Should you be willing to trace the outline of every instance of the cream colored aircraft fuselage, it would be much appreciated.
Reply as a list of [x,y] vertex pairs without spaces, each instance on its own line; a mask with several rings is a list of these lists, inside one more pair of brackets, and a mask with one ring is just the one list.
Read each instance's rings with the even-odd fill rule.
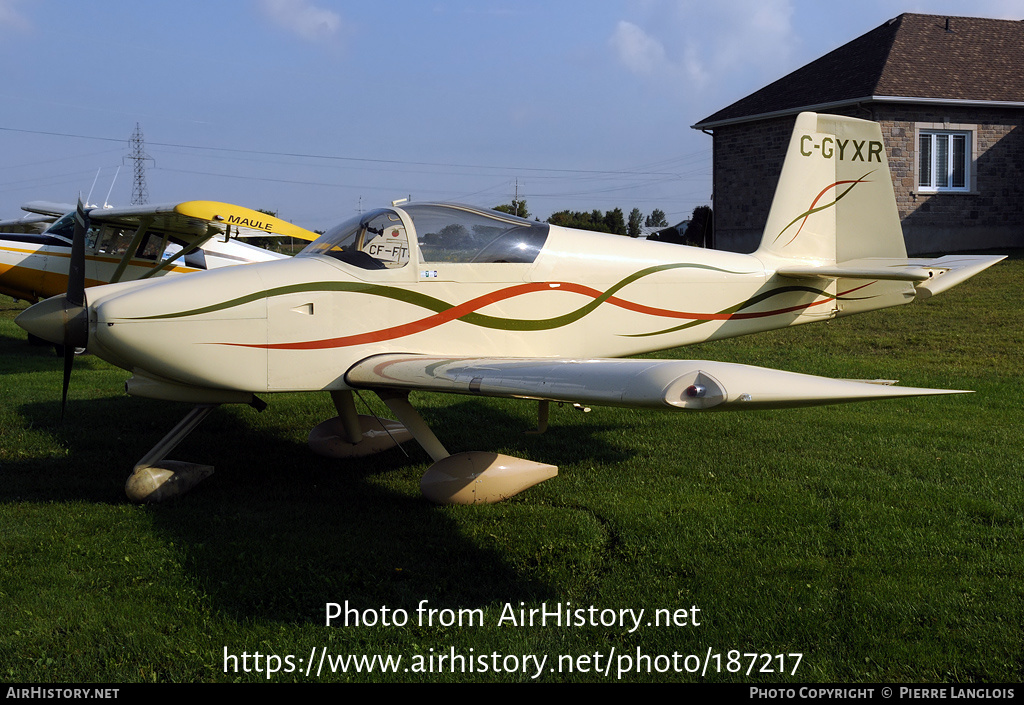
[[501,214],[476,213],[460,207],[430,204],[382,210],[376,218],[395,223],[402,239],[415,232],[419,213],[449,214],[453,223],[467,217],[505,227],[516,237],[535,229],[542,244],[534,262],[448,262],[425,254],[422,247],[408,246],[408,256],[395,268],[367,269],[313,250],[287,261],[209,273],[198,279],[112,287],[90,291],[90,305],[95,314],[89,350],[141,375],[211,390],[211,402],[219,390],[250,392],[342,390],[349,387],[343,374],[360,360],[381,353],[413,353],[440,357],[579,358],[614,358],[803,323],[913,300],[915,287],[908,283],[850,281],[840,290],[836,281],[802,284],[776,275],[770,263],[757,256],[728,253],[517,221]]
[[[747,366],[703,361],[618,359],[626,356],[869,311],[929,297],[995,263],[1000,257],[950,257],[912,261],[906,255],[880,130],[874,122],[805,113],[798,118],[761,246],[752,255],[737,254],[572,230],[457,205],[417,203],[372,211],[329,231],[295,258],[153,282],[131,282],[92,289],[88,293],[89,351],[132,372],[128,393],[207,405],[254,401],[254,394],[284,391],[328,391],[340,415],[315,429],[309,442],[320,453],[345,456],[376,452],[391,445],[373,420],[356,415],[351,390],[374,389],[402,422],[385,427],[393,442],[413,436],[436,461],[423,480],[424,493],[438,501],[496,501],[554,474],[554,467],[490,454],[448,453],[407,402],[409,389],[540,399],[542,428],[549,400],[685,410],[783,407],[945,392],[822,378]],[[146,475],[146,490],[129,490],[138,499],[153,499],[166,474],[182,471],[181,464],[168,468],[159,446],[136,467]],[[52,337],[61,333],[52,315],[30,309],[18,322]]]

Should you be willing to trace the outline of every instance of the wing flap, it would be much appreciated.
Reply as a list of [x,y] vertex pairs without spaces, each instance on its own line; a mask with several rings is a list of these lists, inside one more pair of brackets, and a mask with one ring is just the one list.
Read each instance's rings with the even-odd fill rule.
[[709,361],[626,359],[477,358],[448,358],[417,355],[386,354],[369,357],[353,366],[345,375],[345,382],[352,387],[405,389],[630,407],[686,410],[779,408],[964,392],[960,391],[901,387],[887,384],[888,380],[841,380],[744,365]]

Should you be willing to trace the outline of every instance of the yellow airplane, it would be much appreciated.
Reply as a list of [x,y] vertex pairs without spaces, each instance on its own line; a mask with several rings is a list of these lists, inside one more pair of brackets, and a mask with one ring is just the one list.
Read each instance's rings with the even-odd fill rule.
[[[316,234],[280,219],[240,206],[209,201],[190,201],[177,204],[85,209],[89,222],[85,235],[85,285],[90,286],[162,275],[168,273],[186,273],[243,263],[271,261],[285,256],[235,240],[239,237],[288,236],[308,241],[316,240]],[[33,201],[23,207],[32,214],[18,219],[0,222],[0,293],[33,302],[66,292],[75,214],[74,206]],[[38,232],[39,225],[53,220],[43,232]]]
[[[574,230],[451,204],[398,204],[365,213],[332,229],[294,258],[149,282],[124,282],[85,291],[73,276],[68,295],[36,304],[17,317],[20,326],[47,340],[78,346],[133,373],[125,386],[129,394],[195,403],[193,410],[137,464],[125,488],[134,501],[154,501],[183,492],[213,471],[211,466],[167,460],[166,455],[219,403],[263,404],[256,393],[329,392],[339,414],[311,431],[309,444],[316,452],[335,457],[356,457],[381,451],[413,437],[434,460],[420,487],[433,502],[496,502],[558,473],[554,466],[486,452],[449,453],[408,401],[411,389],[538,400],[541,431],[551,401],[684,411],[765,409],[957,392],[899,387],[885,381],[839,380],[736,364],[695,360],[620,359],[636,354],[829,319],[927,299],[1000,261],[998,256],[907,257],[880,128],[875,122],[804,112],[797,119],[761,245],[753,254],[739,254]],[[353,394],[372,389],[399,420],[383,420],[357,414]]]

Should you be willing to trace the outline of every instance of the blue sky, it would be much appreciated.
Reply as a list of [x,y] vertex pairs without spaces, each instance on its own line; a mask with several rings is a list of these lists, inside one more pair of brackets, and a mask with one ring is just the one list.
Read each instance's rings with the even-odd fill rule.
[[133,185],[128,140],[138,122],[146,138],[148,193],[151,204],[205,198],[267,209],[308,228],[323,229],[356,213],[409,195],[415,200],[452,200],[488,207],[510,201],[517,187],[534,215],[545,218],[554,210],[663,209],[674,223],[711,198],[711,138],[689,128],[693,123],[903,12],[1023,19],[1019,0],[920,0],[841,3],[792,0],[384,0],[372,3],[323,0],[0,0],[0,55],[5,69],[0,89],[0,218],[18,217],[21,203],[37,199],[69,201],[89,192],[100,170],[91,201],[102,203],[113,181],[110,203],[128,206]]

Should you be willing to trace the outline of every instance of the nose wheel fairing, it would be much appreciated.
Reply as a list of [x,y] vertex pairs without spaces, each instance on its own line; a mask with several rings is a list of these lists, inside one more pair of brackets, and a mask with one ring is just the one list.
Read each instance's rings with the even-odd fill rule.
[[132,474],[126,483],[126,493],[132,501],[140,503],[156,503],[184,494],[204,479],[213,474],[213,466],[170,460],[166,460],[166,456],[218,406],[213,404],[199,404],[194,407],[159,443],[137,463]]

